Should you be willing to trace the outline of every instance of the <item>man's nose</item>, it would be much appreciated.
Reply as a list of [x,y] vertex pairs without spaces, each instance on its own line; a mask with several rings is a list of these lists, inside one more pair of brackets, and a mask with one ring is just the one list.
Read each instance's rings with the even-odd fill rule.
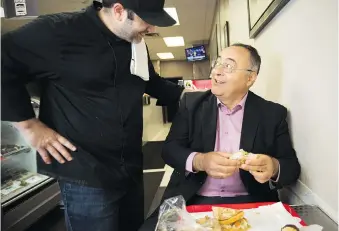
[[225,78],[225,73],[222,68],[218,68],[214,67],[216,68],[212,69],[210,76],[210,78],[214,79]]
[[223,69],[224,68],[216,67],[212,70],[212,74],[217,75],[223,75],[224,73]]
[[147,29],[147,33],[155,33],[156,28],[154,27],[156,26],[149,25]]

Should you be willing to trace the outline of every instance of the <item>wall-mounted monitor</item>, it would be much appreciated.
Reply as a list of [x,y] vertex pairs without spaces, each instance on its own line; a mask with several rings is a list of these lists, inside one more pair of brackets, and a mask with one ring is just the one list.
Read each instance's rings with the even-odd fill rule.
[[204,45],[200,45],[202,46],[195,46],[190,48],[186,48],[185,51],[187,61],[199,61],[207,59],[206,50]]

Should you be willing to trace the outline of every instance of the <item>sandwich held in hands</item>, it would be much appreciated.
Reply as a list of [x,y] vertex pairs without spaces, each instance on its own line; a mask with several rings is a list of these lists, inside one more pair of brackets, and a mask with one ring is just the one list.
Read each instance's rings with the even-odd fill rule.
[[246,161],[249,154],[249,153],[245,151],[242,149],[241,148],[238,152],[234,153],[230,156],[230,159],[236,160],[240,161],[240,164],[245,164]]
[[200,171],[205,171],[209,176],[214,178],[221,179],[226,178],[232,175],[236,171],[237,171],[240,166],[239,161],[230,159],[231,154],[223,152],[211,152],[207,153],[200,153],[196,154],[193,160],[193,170],[197,172]]
[[261,154],[255,154],[249,153],[241,149],[239,152],[233,154],[230,158],[231,159],[240,160],[241,164],[240,168],[242,169],[250,172],[258,182],[263,183],[265,183],[271,179],[275,179],[277,176],[279,172],[279,164],[278,160],[274,158],[267,155]]
[[193,170],[197,172],[201,171],[205,171],[209,176],[214,178],[221,179],[226,178],[232,175],[240,168],[251,173],[258,182],[263,183],[267,182],[271,179],[275,180],[279,172],[279,162],[274,158],[267,155],[261,154],[255,154],[249,153],[241,149],[237,152],[232,154],[221,152],[197,153],[193,160]]

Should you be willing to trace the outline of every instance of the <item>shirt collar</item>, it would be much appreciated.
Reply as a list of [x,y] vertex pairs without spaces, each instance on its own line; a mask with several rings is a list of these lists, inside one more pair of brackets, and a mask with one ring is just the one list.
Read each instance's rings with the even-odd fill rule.
[[[248,91],[246,94],[241,100],[234,108],[235,110],[237,107],[244,108],[245,103],[248,95]],[[219,99],[218,97],[217,99],[217,103],[219,107],[221,106],[225,106],[227,109],[226,105],[223,104]]]

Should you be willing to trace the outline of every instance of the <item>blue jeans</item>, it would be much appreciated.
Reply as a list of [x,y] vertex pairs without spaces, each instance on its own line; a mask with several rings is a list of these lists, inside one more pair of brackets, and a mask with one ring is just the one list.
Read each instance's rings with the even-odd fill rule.
[[100,188],[95,188],[84,186],[74,183],[59,181],[63,201],[65,208],[65,218],[67,231],[137,231],[142,224],[144,219],[144,208],[143,183],[134,186],[125,191],[115,190],[107,190]]

